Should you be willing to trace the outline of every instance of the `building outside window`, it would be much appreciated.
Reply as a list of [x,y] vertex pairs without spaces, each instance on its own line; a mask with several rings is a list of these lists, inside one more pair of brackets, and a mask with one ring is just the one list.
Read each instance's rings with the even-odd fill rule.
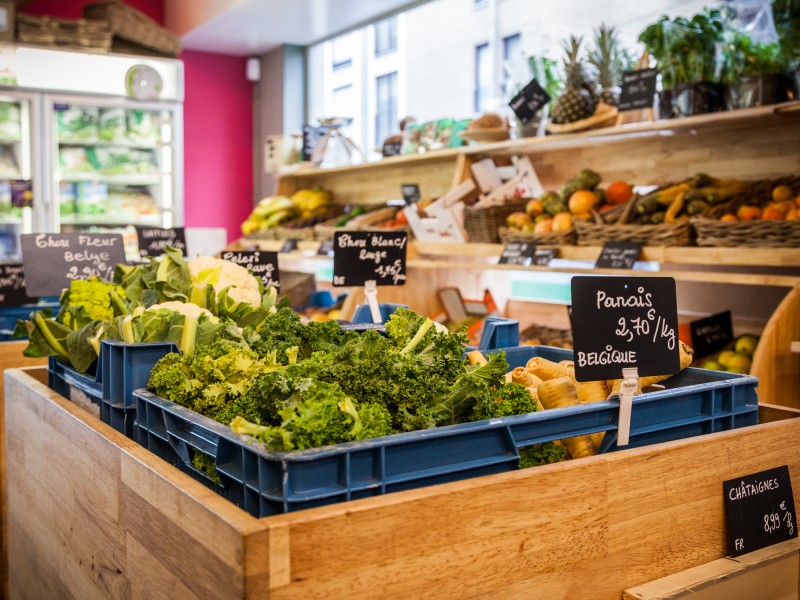
[[375,146],[381,146],[385,138],[396,131],[398,127],[397,100],[397,72],[393,72],[388,74],[380,76],[376,78],[376,113]]
[[355,102],[353,86],[352,83],[333,89],[332,110],[332,115],[339,117],[355,117]]
[[351,66],[353,61],[353,55],[355,50],[354,45],[355,37],[353,33],[335,38],[332,42],[332,65],[333,69],[340,69]]
[[488,103],[489,99],[492,95],[492,82],[490,77],[491,67],[491,57],[488,43],[483,43],[475,46],[475,97],[474,108],[475,112],[481,112],[488,109]]
[[519,81],[518,78],[522,76],[522,68],[523,55],[522,50],[521,35],[518,33],[503,38],[502,43],[502,56],[503,60],[502,73],[502,91],[505,97],[509,98],[513,96],[516,91],[514,87],[518,85],[524,85],[528,81]]
[[375,23],[374,27],[375,35],[375,56],[379,56],[397,50],[397,16],[392,16]]

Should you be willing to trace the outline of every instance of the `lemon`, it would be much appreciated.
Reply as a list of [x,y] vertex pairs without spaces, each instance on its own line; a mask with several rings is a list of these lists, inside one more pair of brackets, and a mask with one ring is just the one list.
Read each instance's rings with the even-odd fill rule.
[[752,335],[743,335],[736,339],[734,346],[736,353],[752,358],[758,342],[758,339]]
[[725,371],[725,367],[716,360],[708,360],[703,363],[702,368],[704,369],[720,371]]
[[749,373],[751,366],[751,360],[746,356],[739,354],[735,354],[730,360],[727,366],[727,371],[737,373],[745,374]]
[[727,368],[730,364],[731,360],[736,356],[736,352],[732,350],[725,350],[718,355],[717,360],[720,364]]

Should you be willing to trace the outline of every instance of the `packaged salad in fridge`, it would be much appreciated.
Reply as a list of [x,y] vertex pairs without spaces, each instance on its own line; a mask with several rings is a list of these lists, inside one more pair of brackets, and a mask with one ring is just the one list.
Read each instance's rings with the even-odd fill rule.
[[158,141],[158,129],[156,125],[156,121],[152,112],[134,109],[126,111],[127,138],[136,143],[154,143]]
[[57,125],[59,137],[59,141],[66,142],[96,141],[99,136],[99,109],[95,108],[67,108],[62,110],[57,110]]
[[4,102],[0,102],[0,138],[4,140],[19,140],[21,137],[21,117],[19,105],[15,103]]
[[109,109],[104,109],[100,112],[99,119],[99,138],[104,141],[120,141],[125,139],[127,133],[126,114],[124,108],[111,108]]

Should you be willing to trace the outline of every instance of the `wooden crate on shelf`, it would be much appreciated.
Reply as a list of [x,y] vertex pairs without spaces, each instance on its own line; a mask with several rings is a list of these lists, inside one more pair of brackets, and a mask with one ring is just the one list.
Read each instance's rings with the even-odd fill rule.
[[139,11],[119,0],[107,0],[83,6],[83,14],[87,19],[108,22],[113,37],[123,40],[123,50],[134,52],[139,48],[165,56],[175,57],[180,54],[182,47],[180,38]]
[[16,19],[16,29],[18,41],[29,44],[49,46],[67,49],[76,49],[100,52],[107,52],[111,47],[112,37],[109,22],[101,20],[73,19],[63,19],[47,16],[37,16],[20,13]]

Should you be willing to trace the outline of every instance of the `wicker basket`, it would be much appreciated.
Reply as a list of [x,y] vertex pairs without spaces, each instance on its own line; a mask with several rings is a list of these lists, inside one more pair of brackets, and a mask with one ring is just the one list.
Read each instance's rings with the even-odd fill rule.
[[693,232],[691,224],[687,219],[676,223],[664,224],[600,224],[583,221],[576,221],[578,245],[585,246],[600,246],[607,242],[628,242],[639,243],[650,246],[685,246],[692,245],[693,239]]
[[75,20],[67,20],[46,16],[41,17],[24,14],[18,14],[16,19],[17,39],[23,43],[51,46],[62,48],[106,52],[111,48],[112,36],[108,22],[104,21],[79,19]]
[[274,238],[272,239],[283,240],[294,239],[300,241],[307,241],[315,239],[314,228],[312,227],[297,227],[297,228],[282,226],[278,226],[273,229],[274,233]]
[[702,246],[739,247],[768,247],[779,248],[800,247],[800,221],[768,220],[729,222],[705,218],[697,218],[692,220],[692,224],[697,234],[697,245]]
[[175,57],[181,52],[181,40],[168,30],[140,12],[118,0],[107,0],[102,2],[86,5],[83,10],[84,18],[96,20],[103,20],[109,23],[113,36],[121,38],[127,41],[156,51],[164,55]]
[[464,208],[464,227],[469,242],[482,243],[497,243],[499,239],[498,234],[500,228],[505,226],[507,217],[514,212],[525,211],[526,202],[513,202],[498,206],[486,207],[473,206]]
[[576,241],[576,231],[574,227],[562,232],[540,233],[536,233],[528,231],[522,231],[505,227],[501,227],[497,230],[501,243],[516,242],[532,242],[538,245],[554,246],[557,245],[574,245]]
[[304,307],[309,304],[309,299],[314,292],[316,287],[314,274],[289,271],[280,271],[280,286],[279,297],[288,296],[291,306],[296,309]]

